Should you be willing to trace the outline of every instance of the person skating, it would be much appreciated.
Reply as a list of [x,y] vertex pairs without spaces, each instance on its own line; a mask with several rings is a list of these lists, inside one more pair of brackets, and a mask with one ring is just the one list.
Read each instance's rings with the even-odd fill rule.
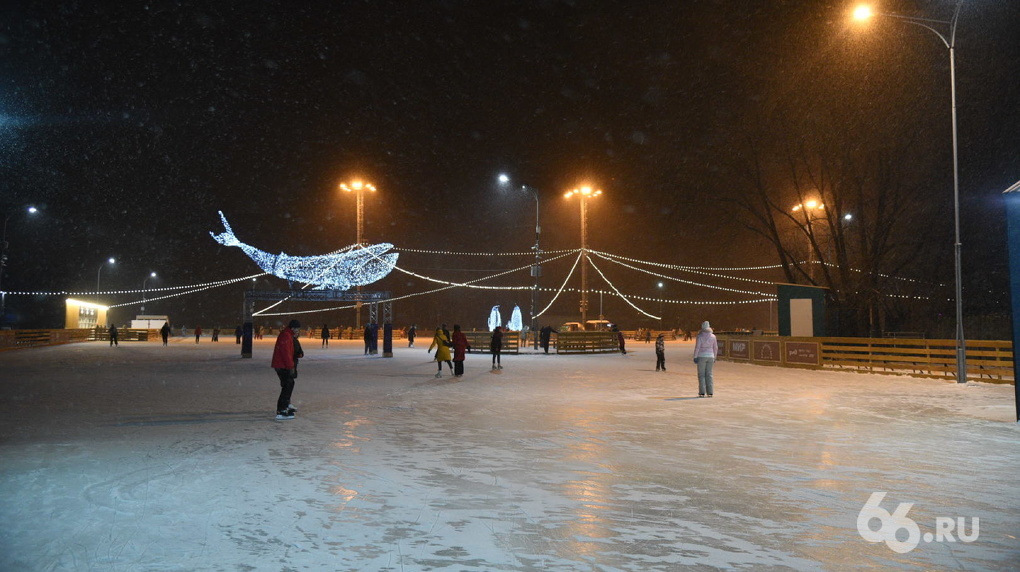
[[296,408],[290,403],[297,375],[298,360],[304,356],[298,337],[301,324],[296,320],[290,320],[288,326],[281,331],[277,338],[271,364],[279,377],[281,388],[276,407],[277,414],[275,419],[280,420],[295,419]]
[[169,326],[168,322],[165,322],[160,331],[161,336],[164,347],[168,345],[168,340],[171,330],[170,326]]
[[551,326],[547,325],[540,329],[540,344],[543,349],[545,354],[549,354],[549,349],[551,338],[551,336],[555,331]]
[[448,365],[451,375],[453,374],[453,367],[450,348],[452,343],[446,333],[444,325],[436,329],[436,333],[430,346],[426,353],[431,353],[432,349],[436,348],[435,360],[437,363],[438,369],[435,377],[439,379],[442,375],[442,365],[444,362]]
[[659,333],[655,341],[656,365],[656,371],[665,371],[665,358],[664,351],[665,353],[664,335],[663,333]]
[[616,332],[617,336],[618,343],[621,354],[626,355],[625,342],[624,333],[620,331],[618,327],[614,325],[612,329],[613,332]]
[[490,352],[492,356],[492,370],[502,370],[501,362],[502,335],[502,327],[496,326],[493,331],[490,343]]
[[454,376],[459,377],[463,376],[464,370],[464,363],[467,351],[471,349],[466,337],[459,324],[455,324],[452,336],[454,371]]
[[111,347],[115,346],[119,346],[118,339],[118,331],[115,325],[111,323],[108,330],[110,342]]
[[416,325],[412,325],[407,331],[408,347],[413,349],[416,335]]
[[200,325],[197,325],[194,332],[195,336],[195,343],[198,344],[202,333],[202,329]]
[[708,321],[704,321],[701,326],[701,330],[695,338],[694,361],[697,365],[699,385],[699,397],[713,397],[713,371],[714,363],[718,353],[718,346],[717,339]]
[[329,344],[330,335],[330,331],[328,325],[324,324],[322,328],[320,336],[322,341],[322,348],[327,348]]

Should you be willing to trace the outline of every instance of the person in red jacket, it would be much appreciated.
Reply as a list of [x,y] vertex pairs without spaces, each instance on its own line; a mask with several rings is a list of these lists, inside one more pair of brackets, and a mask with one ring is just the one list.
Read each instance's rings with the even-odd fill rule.
[[452,336],[454,371],[454,376],[459,377],[463,376],[464,368],[465,352],[470,350],[471,348],[464,333],[463,333],[459,324],[455,324]]
[[283,329],[278,336],[274,349],[271,365],[275,370],[280,380],[281,390],[277,403],[277,420],[295,419],[296,410],[290,402],[297,375],[298,360],[304,356],[298,337],[301,324],[296,320],[290,320],[288,327]]

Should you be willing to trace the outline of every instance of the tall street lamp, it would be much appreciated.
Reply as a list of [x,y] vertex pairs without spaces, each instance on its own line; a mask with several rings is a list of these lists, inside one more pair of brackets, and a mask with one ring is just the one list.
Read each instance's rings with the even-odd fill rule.
[[116,260],[112,257],[100,265],[97,271],[97,280],[96,293],[98,294],[100,290],[100,281],[101,271],[106,264],[110,264],[111,265],[115,264]]
[[572,190],[565,193],[565,197],[569,198],[575,196],[579,197],[581,221],[581,292],[580,307],[582,327],[586,329],[588,304],[587,273],[587,260],[588,254],[587,239],[588,235],[587,224],[587,201],[602,194],[602,190],[595,190],[588,186],[583,186]]
[[805,236],[807,241],[808,269],[807,275],[809,280],[817,284],[817,281],[815,273],[814,250],[812,243],[812,231],[811,227],[813,218],[811,213],[816,213],[825,209],[825,205],[819,200],[811,199],[796,205],[791,210],[795,213],[803,213],[804,221],[804,228]]
[[[876,15],[888,17],[921,27],[935,34],[948,49],[950,68],[951,107],[952,131],[955,241],[954,245],[955,271],[956,335],[957,377],[958,383],[966,383],[967,378],[965,338],[963,328],[962,264],[961,259],[960,208],[959,189],[956,96],[955,67],[955,42],[958,19],[964,0],[957,0],[951,20],[939,20],[909,17],[890,13],[875,13],[866,5],[858,6],[853,13],[854,20],[865,21]],[[944,31],[939,31],[936,27],[943,27]]]
[[660,304],[659,315],[659,330],[661,331],[663,328],[663,298],[662,300],[663,294],[664,283],[660,281],[657,284],[659,291]]
[[157,278],[157,272],[152,272],[148,275],[147,275],[143,281],[142,288],[142,295],[143,297],[142,304],[140,308],[141,311],[144,312],[145,306],[145,290],[147,282],[149,278]]
[[[0,325],[4,324],[6,313],[5,303],[6,295],[2,288],[2,280],[4,272],[8,259],[7,250],[8,252],[7,230],[8,222],[15,213],[5,214],[4,220],[2,240],[0,243]],[[38,212],[37,208],[33,206],[29,206],[24,209],[25,214],[33,215]]]
[[[534,349],[538,350],[537,309],[537,295],[541,270],[540,262],[541,260],[540,239],[541,229],[540,223],[539,198],[538,190],[527,185],[520,185],[521,190],[531,193],[535,201],[535,245],[532,247],[535,252],[535,262],[531,269],[531,274],[533,278],[533,284],[531,302],[531,318],[530,322],[531,334],[533,338]],[[508,184],[510,180],[508,176],[504,174],[500,174],[498,178],[499,182],[504,185]]]
[[[356,195],[357,231],[356,243],[359,245],[364,245],[364,192],[376,192],[376,187],[370,183],[367,183],[360,180],[355,180],[349,184],[345,182],[339,183],[339,189]],[[361,310],[362,304],[359,299],[355,304],[356,308],[356,329],[361,329]],[[355,289],[359,292],[362,290],[359,284]]]

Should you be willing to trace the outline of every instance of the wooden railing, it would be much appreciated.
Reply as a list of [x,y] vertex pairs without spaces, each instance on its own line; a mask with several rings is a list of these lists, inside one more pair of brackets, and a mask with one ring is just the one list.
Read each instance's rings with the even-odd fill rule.
[[[0,330],[0,350],[54,345],[70,343],[93,341],[109,341],[109,335],[106,329],[32,329],[30,330]],[[125,341],[143,341],[159,339],[158,330],[136,329],[120,329],[118,333],[118,342]]]
[[[492,335],[491,332],[483,332],[471,331],[469,332],[464,332],[473,353],[489,353]],[[502,338],[501,353],[510,354],[518,354],[521,346],[519,332],[504,332]]]
[[[874,373],[902,374],[941,379],[956,379],[957,372],[955,340],[900,339],[882,338],[808,338],[718,335],[721,359],[750,362],[761,365],[775,365],[791,367],[827,368]],[[966,342],[967,380],[1010,383],[1014,381],[1013,352],[1011,341],[970,340]]]
[[619,351],[618,333],[609,331],[580,331],[576,332],[561,332],[554,335],[556,354],[582,353],[606,353]]

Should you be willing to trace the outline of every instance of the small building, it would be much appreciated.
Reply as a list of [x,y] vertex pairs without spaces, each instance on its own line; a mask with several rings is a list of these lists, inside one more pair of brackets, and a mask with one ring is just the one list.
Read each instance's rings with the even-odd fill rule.
[[107,318],[109,307],[89,302],[68,298],[65,302],[65,329],[93,329],[97,327],[105,327],[108,325]]
[[167,315],[139,315],[131,321],[131,329],[145,329],[156,330],[161,329],[164,323],[169,323],[169,319]]

